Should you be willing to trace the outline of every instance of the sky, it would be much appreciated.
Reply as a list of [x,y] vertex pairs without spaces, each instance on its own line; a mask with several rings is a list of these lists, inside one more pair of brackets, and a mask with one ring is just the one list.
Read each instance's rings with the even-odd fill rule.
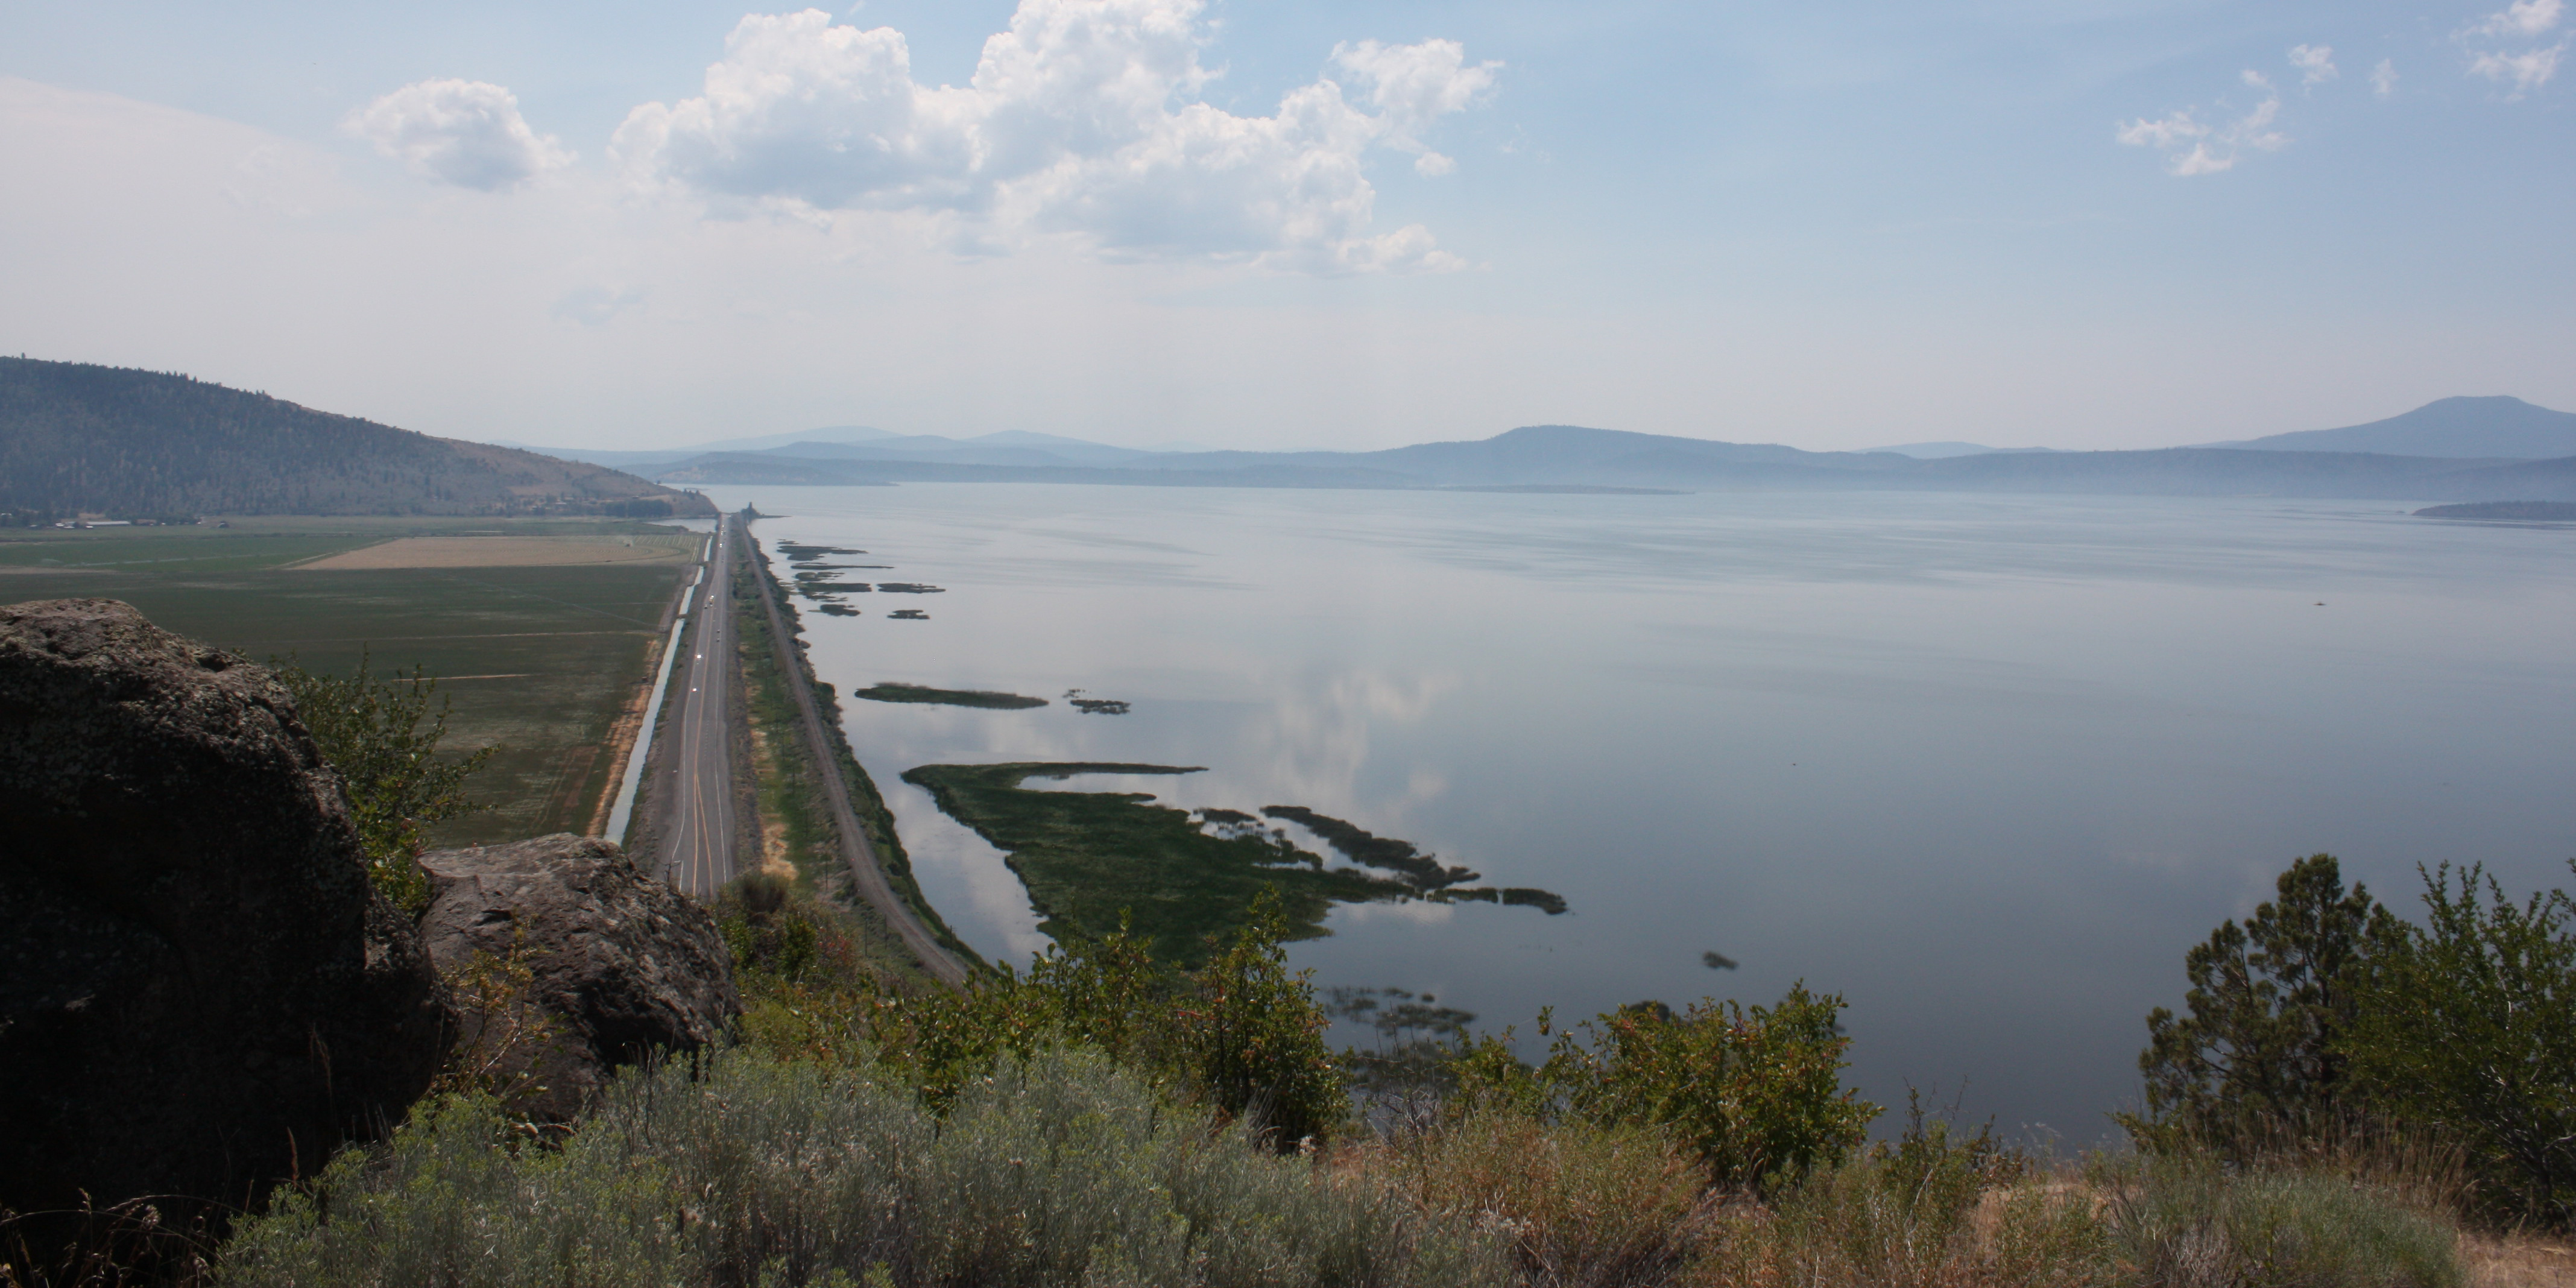
[[958,436],[1022,429],[1135,446],[1373,449],[1557,422],[1828,450],[1943,439],[2068,448],[2157,447],[2372,421],[2444,396],[2502,394],[2576,410],[2576,17],[2561,0],[1736,4],[1199,0],[872,0],[826,12],[706,2],[362,4],[11,0],[0,23],[0,352],[174,371],[448,437],[638,450],[839,424]]

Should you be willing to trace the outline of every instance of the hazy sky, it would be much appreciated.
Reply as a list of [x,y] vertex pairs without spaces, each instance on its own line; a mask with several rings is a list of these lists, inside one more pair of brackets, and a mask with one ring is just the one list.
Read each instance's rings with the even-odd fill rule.
[[2452,394],[2505,394],[2576,409],[2576,18],[2557,0],[2212,3],[2088,0],[1806,4],[1057,0],[876,0],[828,13],[709,3],[340,4],[14,0],[0,12],[0,351],[174,370],[446,436],[641,448],[842,423],[957,436],[1019,428],[1139,445],[1381,447],[1553,421],[1826,449],[1954,437],[2007,445],[2154,446],[2358,422]]

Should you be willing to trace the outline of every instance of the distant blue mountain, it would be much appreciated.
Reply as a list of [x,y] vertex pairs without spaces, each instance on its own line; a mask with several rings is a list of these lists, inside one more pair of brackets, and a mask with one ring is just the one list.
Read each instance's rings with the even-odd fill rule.
[[856,425],[823,427],[787,433],[727,439],[672,449],[638,450],[546,447],[496,439],[494,444],[623,469],[650,468],[674,463],[713,452],[754,451],[801,443],[851,443],[900,437],[890,431]]
[[908,461],[982,465],[1125,465],[1159,454],[1027,431],[1000,431],[962,440],[935,435],[888,436],[864,441],[798,441],[766,449],[764,454],[810,459]]
[[2392,418],[2341,428],[2292,432],[2206,446],[2281,451],[2360,452],[2409,456],[2538,460],[2576,455],[2576,414],[2543,408],[2509,396],[2444,398]]
[[761,485],[959,481],[1013,481],[1142,485],[1414,489],[1653,488],[1710,491],[1933,491],[2456,500],[2576,500],[2576,459],[2515,462],[2370,453],[2203,448],[2097,452],[2001,451],[1926,460],[1889,452],[1809,452],[1777,444],[1743,444],[1574,426],[1521,427],[1485,440],[1431,443],[1371,452],[1247,452],[1147,453],[1100,447],[1124,457],[1087,464],[1036,446],[981,446],[949,440],[904,440],[701,456],[655,472],[660,482]]
[[2044,447],[2000,448],[1962,441],[1934,441],[1863,449],[1870,452],[1892,453],[1926,460],[1999,453],[2045,452],[2059,450]]
[[2447,501],[2576,499],[2576,416],[2498,397],[2448,399],[2372,424],[2191,448],[2110,452],[1993,448],[1966,442],[1916,443],[1864,452],[1811,452],[1776,444],[1747,444],[1566,425],[1524,426],[1484,440],[1424,443],[1370,452],[1139,450],[1020,430],[957,438],[850,427],[732,440],[688,452],[556,452],[570,458],[647,471],[664,482],[791,485],[987,480],[1082,482],[1167,486],[1763,490],[1938,490],[2173,495],[2258,495]]

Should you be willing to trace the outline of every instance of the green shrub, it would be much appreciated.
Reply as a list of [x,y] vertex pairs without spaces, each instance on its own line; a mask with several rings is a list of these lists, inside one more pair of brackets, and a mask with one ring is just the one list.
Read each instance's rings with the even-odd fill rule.
[[2456,871],[2447,864],[2424,875],[2426,919],[2377,953],[2363,976],[2361,1016],[2349,1042],[2355,1074],[2392,1115],[2461,1143],[2486,1200],[2504,1215],[2563,1228],[2576,1221],[2576,902],[2556,888],[2516,903],[2478,866]]
[[734,879],[719,894],[714,912],[731,954],[738,982],[751,987],[756,980],[792,983],[859,974],[856,947],[835,917],[810,898],[799,898],[790,882],[767,872],[753,871]]
[[1340,1069],[1323,1037],[1329,1021],[1315,1001],[1308,973],[1287,970],[1284,942],[1291,930],[1277,894],[1266,892],[1255,899],[1246,927],[1200,969],[1187,975],[1177,1037],[1191,1082],[1218,1108],[1229,1114],[1243,1115],[1276,1134],[1282,1144],[1323,1137],[1347,1117],[1349,1108]]
[[419,666],[381,681],[372,674],[370,657],[363,654],[355,673],[345,678],[311,673],[290,661],[275,664],[278,679],[286,687],[326,763],[338,774],[363,853],[378,889],[409,916],[425,911],[432,895],[428,878],[417,862],[423,826],[484,808],[465,799],[462,783],[490,757],[491,747],[448,761],[437,758],[452,703],[444,700],[434,713],[428,705],[438,683]]
[[2172,1153],[2101,1165],[2094,1182],[2111,1196],[2109,1219],[2116,1247],[2138,1282],[2180,1288],[2454,1288],[2464,1282],[2454,1230],[2447,1223],[2346,1178],[2312,1173],[2232,1169],[2208,1154]]
[[1740,1284],[1866,1285],[1883,1288],[1962,1284],[2006,1286],[2108,1284],[2114,1273],[2108,1238],[2089,1196],[2035,1181],[2028,1158],[2001,1145],[1988,1128],[1969,1135],[1922,1111],[1919,1099],[1910,1098],[1907,1127],[1896,1141],[1877,1144],[1868,1153],[1815,1173],[1776,1197],[1765,1214],[1739,1214],[1727,1247],[1716,1262],[1721,1282]]
[[1546,1062],[1532,1070],[1511,1055],[1507,1034],[1478,1041],[1459,1062],[1459,1104],[1611,1126],[1653,1125],[1667,1128],[1696,1153],[1714,1184],[1765,1191],[1848,1157],[1881,1110],[1839,1084],[1849,1039],[1839,1031],[1840,995],[1812,995],[1800,983],[1770,1009],[1706,999],[1678,1015],[1659,1002],[1636,1003],[1558,1034]]
[[1141,939],[1123,929],[1096,940],[1072,939],[1050,948],[1025,977],[1005,968],[960,990],[906,992],[864,975],[815,969],[789,978],[764,962],[784,960],[760,945],[763,932],[747,920],[733,935],[738,956],[755,962],[744,1028],[747,1041],[783,1059],[817,1059],[836,1066],[883,1065],[940,1110],[998,1060],[1051,1045],[1078,1044],[1104,1050],[1155,1084],[1264,1130],[1281,1149],[1328,1134],[1348,1116],[1341,1075],[1322,1036],[1328,1023],[1304,974],[1287,971],[1282,944],[1290,929],[1274,898],[1255,901],[1249,924],[1215,948],[1202,968],[1182,973],[1151,959]]
[[1463,1222],[1425,1219],[1388,1188],[1264,1151],[1171,1104],[1096,1052],[1043,1048],[1027,1059],[1008,1058],[958,1092],[943,1121],[896,1080],[736,1051],[711,1058],[695,1076],[678,1066],[621,1077],[559,1149],[516,1148],[489,1099],[453,1099],[402,1128],[386,1147],[345,1152],[313,1183],[242,1226],[221,1268],[224,1282],[242,1285],[543,1285],[887,1283],[893,1285],[1459,1285],[1503,1282],[1499,1247]]
[[2151,1041],[2138,1060],[2145,1082],[2146,1114],[2121,1117],[2139,1143],[2160,1148],[2200,1144],[2242,1159],[2285,1137],[2295,1138],[2361,1112],[2349,1085],[2342,1039],[2356,1021],[2358,977],[2375,948],[2398,933],[2397,922],[2358,882],[2346,891],[2334,856],[2318,854],[2296,862],[2276,880],[2277,900],[2260,905],[2242,926],[2230,919],[2186,955],[2186,1015],[2158,1007],[2147,1018]]
[[1384,1173],[1422,1209],[1436,1215],[1471,1220],[1507,1241],[1524,1282],[1567,1288],[1614,1288],[1621,1285],[1665,1283],[1704,1252],[1710,1228],[1698,1162],[1659,1128],[1602,1127],[1576,1121],[1550,1125],[1509,1112],[1475,1112],[1360,1151],[1360,1164]]

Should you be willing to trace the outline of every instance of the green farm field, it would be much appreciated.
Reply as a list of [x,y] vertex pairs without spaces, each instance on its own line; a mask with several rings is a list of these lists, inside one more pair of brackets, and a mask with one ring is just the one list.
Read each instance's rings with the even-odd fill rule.
[[649,682],[667,611],[692,565],[686,558],[594,565],[323,570],[290,566],[399,538],[424,536],[631,537],[688,548],[671,528],[623,521],[258,518],[232,520],[234,527],[0,531],[0,602],[90,596],[128,601],[158,625],[261,660],[290,657],[316,672],[347,673],[366,655],[379,675],[422,665],[454,704],[446,748],[461,753],[489,746],[495,754],[469,784],[469,794],[493,808],[437,826],[431,842],[450,845],[590,829],[615,769],[608,745],[620,719]]

